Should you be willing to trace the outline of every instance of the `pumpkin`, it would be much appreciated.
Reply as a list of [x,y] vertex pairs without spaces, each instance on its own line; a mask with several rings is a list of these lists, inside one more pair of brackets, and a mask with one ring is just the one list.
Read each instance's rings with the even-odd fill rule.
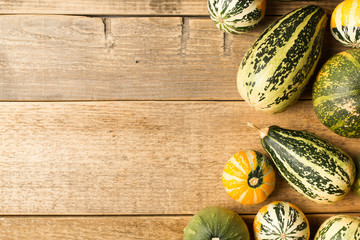
[[242,204],[248,205],[261,203],[273,192],[275,185],[275,173],[268,159],[262,154],[256,151],[249,150],[247,151],[241,151],[232,156],[226,163],[224,169],[222,178],[223,184],[228,195],[236,201]]
[[247,226],[241,217],[236,213],[226,208],[214,206],[206,207],[194,215],[188,223],[184,230],[183,240],[207,240],[222,239],[235,240],[250,240],[250,235]]
[[265,14],[266,0],[208,0],[208,10],[211,18],[219,29],[225,32],[229,33],[236,34],[248,31],[252,29],[257,25],[258,25],[263,18]]
[[319,73],[313,86],[313,104],[315,112],[320,121],[327,127],[334,132],[342,136],[349,137],[360,137],[360,49],[351,49],[337,54],[330,59],[324,64]]
[[352,216],[344,215],[335,215],[335,216],[328,218],[320,227],[315,235],[314,240],[330,240],[334,239],[335,240],[339,239],[344,240],[360,240],[360,218]]
[[337,6],[333,12],[331,17],[330,30],[334,38],[342,44],[348,47],[360,48],[360,0],[347,0],[342,2]]
[[295,239],[300,240],[305,240],[309,239],[310,234],[310,230],[308,221],[306,217],[302,211],[294,205],[290,203],[281,201],[276,201],[262,207],[257,214],[254,220],[253,229],[254,227],[255,240],[267,240],[271,239],[286,240],[293,240]]

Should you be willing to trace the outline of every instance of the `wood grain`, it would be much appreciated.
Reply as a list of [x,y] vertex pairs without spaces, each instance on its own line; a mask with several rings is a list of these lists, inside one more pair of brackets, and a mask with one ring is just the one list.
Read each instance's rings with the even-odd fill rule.
[[[161,239],[174,240],[182,239],[183,234],[183,230],[192,216],[139,216],[137,217],[4,217],[0,219],[0,235],[1,239],[14,240],[18,239],[29,240],[37,239],[38,240],[45,240],[52,239],[56,240],[65,239],[71,240],[92,239],[107,240],[120,238],[125,239],[138,240],[142,239],[155,240]],[[321,223],[333,214],[308,214],[307,217],[309,221],[312,239]],[[254,219],[254,215],[241,215],[249,228],[251,239],[254,239],[253,235],[252,224]]]
[[[126,1],[110,0],[97,1],[95,0],[67,0],[63,1],[59,0],[40,0],[36,1],[26,0],[18,1],[0,0],[0,14],[65,14],[88,15],[169,15],[198,16],[208,16],[207,5],[207,0],[130,0]],[[318,5],[329,10],[333,10],[341,1],[337,0],[307,1],[284,2],[280,2],[277,0],[268,0],[266,13],[269,15],[282,15],[294,9],[305,5],[312,4]]]
[[[244,206],[236,203],[227,196],[222,186],[221,180],[222,170],[226,161],[237,151],[251,149],[263,152],[257,132],[246,126],[246,122],[252,122],[260,127],[264,127],[276,124],[286,128],[307,130],[333,142],[354,157],[360,155],[359,143],[360,139],[346,139],[332,133],[318,121],[312,109],[311,101],[302,101],[283,113],[275,115],[269,115],[256,112],[249,108],[245,102],[184,101],[134,102],[120,101],[122,102],[56,102],[0,103],[0,132],[2,139],[0,146],[0,164],[1,168],[0,181],[0,214],[33,214],[37,215],[86,214],[192,214],[204,206],[217,205],[229,207],[243,214],[255,214],[260,206]],[[294,191],[285,182],[278,178],[275,191],[267,201],[281,200],[293,202],[307,213],[332,212],[357,212],[360,206],[357,196],[353,192],[337,204],[329,206],[316,204],[305,199]]]
[[[276,17],[267,17],[262,25],[247,34],[235,36],[225,35],[207,18],[151,17],[95,18],[70,16],[0,16],[0,100],[49,100],[54,101],[65,100],[241,100],[236,87],[236,76],[239,63],[245,52],[269,24],[275,21]],[[327,32],[322,58],[318,68],[331,56],[345,49]],[[308,89],[302,98],[311,98],[311,82]]]

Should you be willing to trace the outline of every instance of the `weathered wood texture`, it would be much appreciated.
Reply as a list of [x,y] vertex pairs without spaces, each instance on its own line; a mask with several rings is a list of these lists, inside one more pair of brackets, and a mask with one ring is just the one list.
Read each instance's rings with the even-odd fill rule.
[[[153,17],[97,18],[66,16],[0,16],[0,100],[150,100],[236,100],[240,99],[236,86],[236,77],[238,66],[243,55],[265,28],[277,18],[267,17],[263,24],[250,33],[235,36],[225,35],[217,29],[209,18]],[[319,65],[336,53],[345,49],[327,32],[322,59]],[[302,98],[310,98],[310,88]]]
[[[153,102],[127,101],[113,102],[7,103],[0,103],[0,132],[2,139],[0,146],[0,163],[1,167],[0,182],[0,214],[34,214],[38,215],[69,214],[192,214],[202,207],[213,205],[227,206],[243,214],[255,214],[260,206],[245,206],[238,204],[229,198],[222,187],[221,177],[225,162],[235,153],[240,150],[253,149],[263,152],[257,132],[246,126],[246,122],[252,122],[260,127],[276,124],[287,128],[308,130],[330,140],[353,156],[360,155],[359,143],[360,139],[346,139],[333,134],[318,121],[312,109],[311,101],[301,101],[286,112],[275,115],[268,115],[252,111],[245,102],[181,101],[170,102],[164,101]],[[332,212],[357,212],[360,208],[359,198],[353,192],[337,204],[329,206],[317,204],[305,199],[293,190],[282,180],[278,178],[276,189],[267,201],[282,200],[291,202],[297,205],[306,213]]]
[[[26,0],[18,1],[0,0],[0,14],[66,14],[89,15],[182,15],[187,16],[191,15],[202,16],[208,16],[207,5],[207,0],[131,0],[127,1],[109,0],[98,1],[94,0],[68,0],[64,1],[58,0],[40,0],[36,1]],[[285,2],[281,2],[277,0],[268,0],[266,13],[273,15],[282,15],[296,8],[310,4],[315,4],[327,9],[332,10],[342,1],[336,0],[305,1]]]
[[[5,217],[0,219],[0,239],[15,240],[19,239],[26,240],[46,240],[51,239],[55,240],[62,239],[72,240],[93,239],[103,240],[107,239],[141,240],[139,239],[156,240],[160,239],[173,240],[178,240],[182,239],[183,230],[192,216],[160,216],[152,217],[143,216],[139,217]],[[307,214],[310,226],[311,236],[314,236],[318,228],[331,214]],[[251,235],[251,239],[254,239],[253,234],[252,226],[254,215],[241,215],[248,227]]]

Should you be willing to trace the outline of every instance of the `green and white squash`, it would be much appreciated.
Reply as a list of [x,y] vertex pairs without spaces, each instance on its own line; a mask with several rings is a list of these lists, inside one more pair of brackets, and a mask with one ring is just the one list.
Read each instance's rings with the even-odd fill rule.
[[308,221],[304,213],[298,208],[294,205],[290,203],[281,201],[276,201],[262,207],[257,214],[254,220],[254,225],[253,223],[255,238],[257,240],[305,240],[309,239],[310,235],[310,229]]
[[334,203],[342,199],[350,190],[355,178],[355,166],[353,161],[350,156],[329,142],[315,135],[305,131],[288,130],[277,126],[270,126],[269,128],[257,129],[261,135],[263,148],[268,152],[280,173],[283,178],[298,192],[314,202],[325,204],[329,204]]
[[297,100],[301,94],[310,77],[313,73],[320,57],[327,17],[323,9],[319,7],[310,5],[293,11],[287,14],[269,26],[260,36],[247,52],[243,58],[238,71],[237,80],[237,85],[239,93],[244,100],[257,110],[273,113],[284,111],[286,108]]
[[324,64],[319,73],[313,87],[313,103],[315,112],[321,122],[332,131],[342,136],[360,138],[360,49],[352,49],[337,54],[330,59]]
[[187,225],[184,230],[183,240],[213,240],[217,239],[222,240],[250,240],[250,235],[247,226],[240,216],[236,213],[226,208],[214,206],[209,207],[204,208],[193,216]]
[[352,216],[344,215],[335,215],[324,222],[320,227],[315,235],[314,240],[360,240],[360,218]]
[[208,0],[208,10],[211,18],[219,29],[223,31],[228,33],[237,34],[248,31],[252,29],[257,25],[258,25],[263,18],[265,14],[266,0]]

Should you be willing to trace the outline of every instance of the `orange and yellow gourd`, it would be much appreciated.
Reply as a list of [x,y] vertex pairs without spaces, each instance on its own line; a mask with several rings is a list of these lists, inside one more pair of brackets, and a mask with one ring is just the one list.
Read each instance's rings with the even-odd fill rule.
[[332,14],[331,19],[330,28],[331,32],[335,39],[344,45],[349,47],[360,48],[360,0],[347,0],[340,3],[335,9]]
[[222,179],[225,189],[229,196],[236,201],[242,204],[249,205],[261,203],[271,194],[275,186],[275,173],[268,159],[262,154],[256,151],[249,150],[247,151],[240,151],[228,160],[224,168]]

